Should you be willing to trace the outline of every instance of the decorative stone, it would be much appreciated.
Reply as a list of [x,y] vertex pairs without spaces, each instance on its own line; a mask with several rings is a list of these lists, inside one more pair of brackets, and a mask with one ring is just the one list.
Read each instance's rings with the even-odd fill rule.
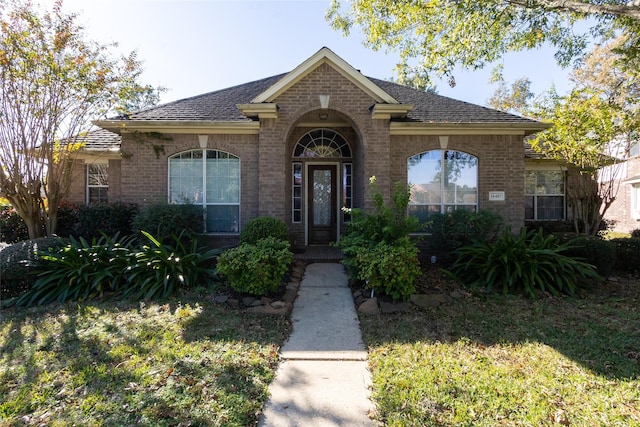
[[261,315],[278,316],[289,316],[292,310],[293,305],[289,303],[284,303],[285,305],[279,308],[275,308],[271,305],[279,301],[277,301],[269,305],[262,305],[254,307],[250,307],[245,310],[248,313]]
[[447,295],[443,294],[415,294],[410,297],[410,302],[417,306],[425,308],[436,307],[449,301]]
[[286,285],[286,289],[289,290],[289,289],[298,290],[299,288],[299,283],[291,282]]
[[216,295],[213,299],[214,303],[221,304],[223,304],[227,302],[229,298],[229,296],[227,295]]
[[262,300],[255,299],[249,306],[252,307],[262,306],[266,304],[263,304]]
[[272,308],[279,309],[285,307],[286,307],[286,302],[282,301],[275,301],[270,304]]
[[238,308],[240,302],[238,299],[234,298],[228,298],[226,302],[228,306],[232,307],[233,308]]
[[378,305],[378,301],[376,297],[365,300],[358,308],[358,312],[359,312],[366,315],[376,315],[380,314],[380,311]]
[[287,288],[287,289],[282,297],[282,300],[286,302],[293,303],[295,300],[297,296],[297,288],[293,289],[291,289]]
[[358,297],[362,296],[362,292],[361,290],[357,290],[353,292],[353,296],[354,298],[358,298]]
[[386,301],[382,301],[380,304],[380,308],[383,314],[388,314],[400,312],[405,312],[409,310],[410,306],[410,302],[399,302],[395,303]]
[[453,299],[458,299],[467,298],[470,296],[467,292],[460,290],[454,290],[448,295]]
[[274,299],[266,297],[263,296],[260,301],[262,305],[268,305],[272,303]]
[[243,300],[242,301],[243,305],[247,306],[247,307],[251,306],[254,301],[256,301],[256,299],[252,297],[245,297],[241,299]]

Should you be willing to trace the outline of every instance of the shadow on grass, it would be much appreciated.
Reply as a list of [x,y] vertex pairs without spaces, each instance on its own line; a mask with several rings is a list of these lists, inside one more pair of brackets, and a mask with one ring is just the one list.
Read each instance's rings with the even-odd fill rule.
[[267,386],[273,377],[277,362],[277,350],[288,328],[284,319],[257,318],[210,303],[200,296],[190,296],[170,303],[131,303],[109,302],[55,305],[25,309],[7,309],[0,311],[0,396],[0,424],[15,425],[26,423],[48,424],[54,420],[70,424],[136,425],[253,425],[267,395]]
[[433,309],[423,310],[416,309],[407,313],[374,317],[361,317],[363,336],[369,346],[395,342],[407,343],[420,342],[454,342],[464,338],[485,346],[497,344],[535,342],[546,344],[595,373],[611,379],[640,378],[640,283],[609,283],[582,292],[580,297],[552,297],[532,300],[517,296],[489,294],[475,294],[469,298],[458,299]]

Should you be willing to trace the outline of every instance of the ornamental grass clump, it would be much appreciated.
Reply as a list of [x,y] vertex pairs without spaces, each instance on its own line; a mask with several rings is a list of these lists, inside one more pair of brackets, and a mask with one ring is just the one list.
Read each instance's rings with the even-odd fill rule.
[[492,243],[481,241],[459,248],[454,252],[456,259],[448,272],[454,279],[467,285],[483,287],[489,290],[500,290],[504,293],[523,292],[529,296],[534,297],[537,291],[548,292],[554,295],[563,293],[573,295],[578,284],[587,279],[599,279],[600,277],[592,265],[564,254],[571,249],[571,242],[560,245],[557,238],[551,235],[544,237],[542,230],[529,232],[524,229],[517,235],[512,235],[507,228],[502,235]]

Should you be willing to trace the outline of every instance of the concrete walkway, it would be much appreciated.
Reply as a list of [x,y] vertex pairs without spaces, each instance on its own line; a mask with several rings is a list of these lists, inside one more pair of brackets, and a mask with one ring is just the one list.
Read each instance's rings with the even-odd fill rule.
[[369,415],[374,410],[368,394],[372,378],[367,368],[366,354],[353,301],[344,268],[341,264],[319,263],[307,266],[291,316],[293,331],[288,340],[281,349],[281,362],[274,381],[269,388],[270,394],[259,423],[259,427],[295,427],[375,426]]

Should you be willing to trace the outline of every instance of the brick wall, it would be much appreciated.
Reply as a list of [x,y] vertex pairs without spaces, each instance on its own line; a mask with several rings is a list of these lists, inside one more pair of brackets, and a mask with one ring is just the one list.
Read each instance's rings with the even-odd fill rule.
[[[511,226],[513,230],[519,230],[524,224],[524,158],[522,137],[505,135],[449,135],[447,149],[465,152],[478,158],[478,209],[491,211],[502,216],[507,224]],[[438,136],[429,136],[392,136],[391,141],[391,181],[407,182],[407,159],[414,155],[425,151],[441,149]],[[505,191],[505,201],[496,202],[488,200],[490,191]]]

